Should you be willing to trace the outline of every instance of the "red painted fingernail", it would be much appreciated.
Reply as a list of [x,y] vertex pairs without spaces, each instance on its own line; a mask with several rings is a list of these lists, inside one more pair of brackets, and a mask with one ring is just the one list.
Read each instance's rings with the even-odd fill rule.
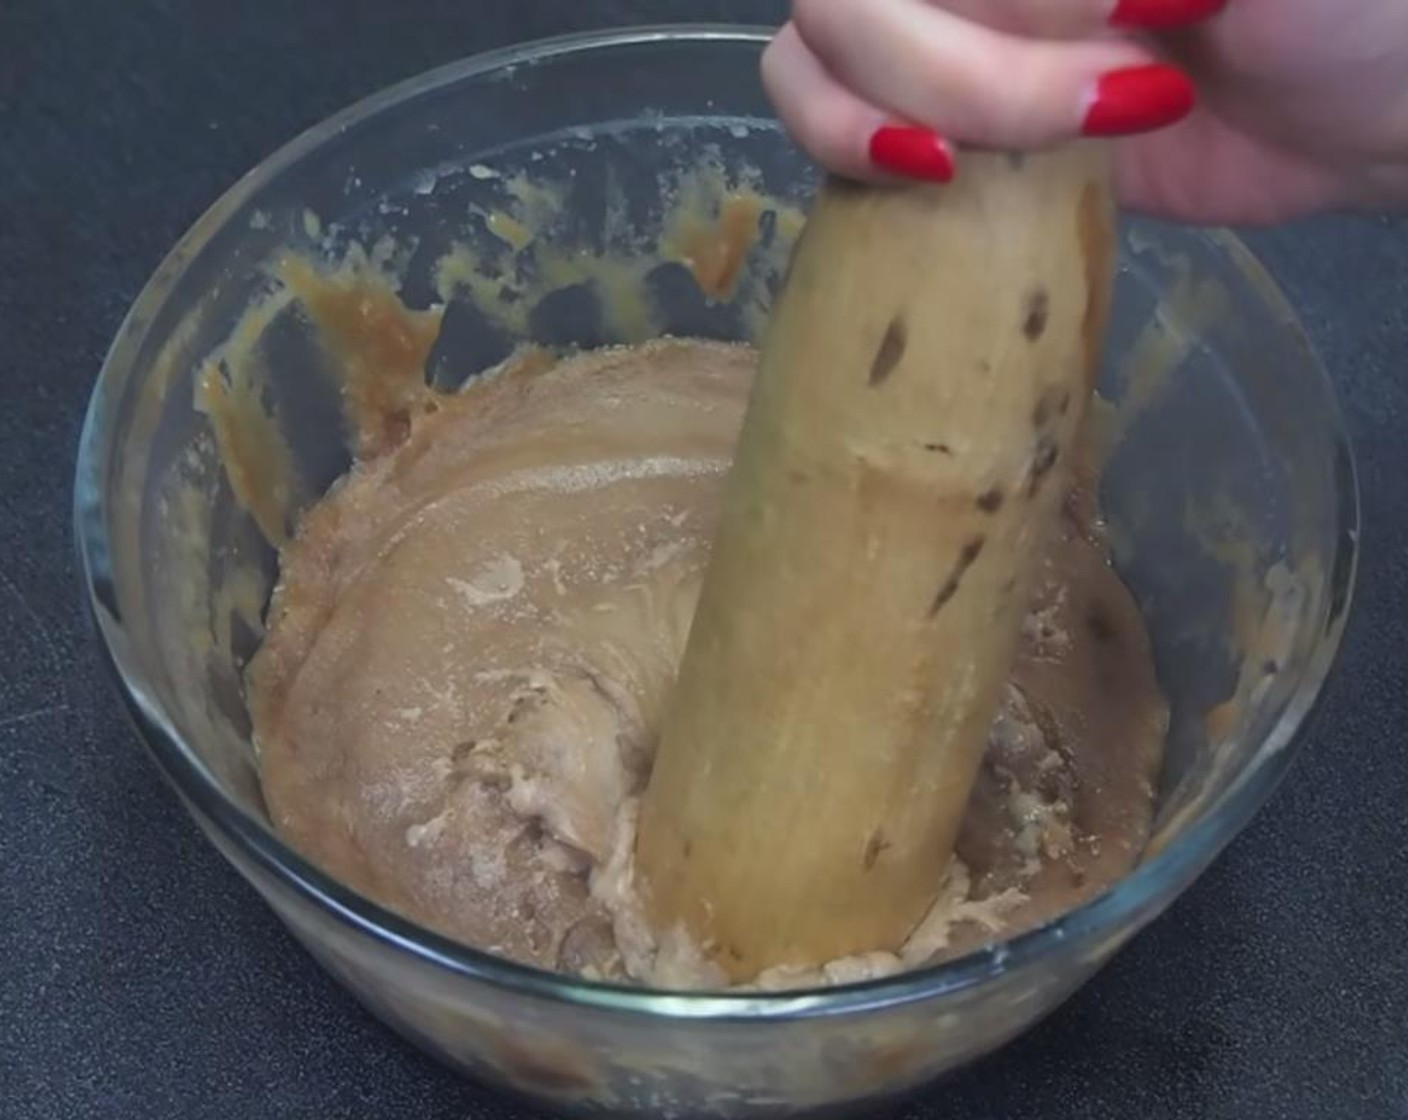
[[1085,136],[1116,136],[1149,131],[1174,123],[1190,112],[1197,98],[1191,79],[1177,69],[1166,65],[1152,64],[1110,71],[1099,78],[1081,130]]
[[1118,0],[1109,20],[1111,26],[1146,29],[1166,29],[1199,22],[1218,14],[1227,4],[1227,0]]
[[885,126],[876,130],[869,143],[869,155],[872,162],[882,170],[905,177],[935,182],[946,183],[952,180],[955,167],[952,149],[944,139],[932,131],[917,127],[905,126]]

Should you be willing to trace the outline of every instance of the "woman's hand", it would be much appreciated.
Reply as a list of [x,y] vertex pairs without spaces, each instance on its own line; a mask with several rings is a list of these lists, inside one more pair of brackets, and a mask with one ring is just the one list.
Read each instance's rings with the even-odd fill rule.
[[1403,0],[1234,0],[1222,11],[1225,0],[794,0],[792,17],[764,54],[763,76],[770,95],[793,136],[822,164],[852,177],[948,179],[964,145],[1031,151],[1082,135],[1118,137],[1116,185],[1126,206],[1198,223],[1266,223],[1333,208],[1408,206],[1408,3]]

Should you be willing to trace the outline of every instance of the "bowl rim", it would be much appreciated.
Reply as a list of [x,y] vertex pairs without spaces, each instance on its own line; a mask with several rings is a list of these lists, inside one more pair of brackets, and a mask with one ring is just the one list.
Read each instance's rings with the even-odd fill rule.
[[195,222],[164,258],[128,311],[103,362],[85,414],[75,476],[74,507],[75,539],[85,603],[98,634],[100,653],[117,680],[122,699],[158,767],[207,831],[213,830],[285,888],[355,932],[462,977],[551,1001],[666,1020],[767,1021],[854,1013],[955,994],[1040,960],[1055,944],[1122,939],[1155,915],[1151,910],[1130,928],[1125,924],[1154,902],[1173,900],[1165,885],[1185,881],[1220,852],[1269,798],[1297,753],[1333,668],[1352,605],[1358,558],[1360,504],[1357,471],[1335,388],[1293,309],[1279,287],[1243,242],[1226,230],[1203,231],[1237,266],[1303,348],[1332,413],[1339,518],[1327,623],[1303,679],[1255,759],[1196,821],[1106,891],[1044,925],[940,964],[852,985],[773,992],[678,992],[589,980],[519,964],[435,933],[349,889],[286,844],[274,830],[226,796],[213,772],[186,743],[154,694],[120,665],[121,626],[108,563],[106,469],[114,436],[103,417],[106,395],[138,373],[135,360],[158,311],[199,251],[263,185],[351,126],[395,105],[468,79],[598,50],[666,43],[730,43],[759,49],[776,33],[772,26],[728,23],[649,24],[573,33],[514,44],[452,62],[374,92],[302,132],[241,177]]

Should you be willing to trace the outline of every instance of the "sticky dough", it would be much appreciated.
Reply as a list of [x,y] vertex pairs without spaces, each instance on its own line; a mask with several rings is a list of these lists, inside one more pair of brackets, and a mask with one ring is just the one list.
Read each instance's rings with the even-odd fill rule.
[[[514,368],[417,409],[400,446],[361,464],[303,519],[296,540],[285,548],[266,641],[248,674],[266,802],[287,840],[348,885],[429,927],[487,950],[547,968],[671,987],[709,987],[719,982],[684,939],[650,931],[637,902],[631,865],[635,801],[648,775],[659,715],[684,645],[756,357],[750,348],[710,343],[666,341],[572,357],[550,369]],[[1140,616],[1107,559],[1086,488],[1074,488],[1052,545],[958,850],[932,912],[899,953],[877,952],[830,963],[821,973],[779,969],[753,982],[762,988],[845,982],[921,965],[1043,922],[1107,887],[1133,866],[1146,839],[1166,718]]]

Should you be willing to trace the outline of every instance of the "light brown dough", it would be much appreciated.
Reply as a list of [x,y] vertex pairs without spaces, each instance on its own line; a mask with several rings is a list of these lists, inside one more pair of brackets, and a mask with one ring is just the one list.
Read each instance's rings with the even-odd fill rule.
[[[348,885],[442,933],[534,965],[669,986],[708,987],[719,981],[687,945],[648,930],[633,893],[634,802],[648,773],[660,708],[681,656],[755,362],[752,349],[712,343],[667,341],[569,358],[547,372],[508,371],[412,417],[409,436],[394,450],[360,466],[306,517],[285,551],[267,639],[248,678],[265,795],[277,827],[296,847]],[[821,974],[775,970],[756,981],[766,987],[845,981],[909,968],[1037,924],[1104,889],[1133,866],[1147,837],[1166,718],[1140,616],[1108,561],[1085,490],[1074,489],[1052,548],[954,862],[933,912],[900,954],[876,953],[832,963]]]

